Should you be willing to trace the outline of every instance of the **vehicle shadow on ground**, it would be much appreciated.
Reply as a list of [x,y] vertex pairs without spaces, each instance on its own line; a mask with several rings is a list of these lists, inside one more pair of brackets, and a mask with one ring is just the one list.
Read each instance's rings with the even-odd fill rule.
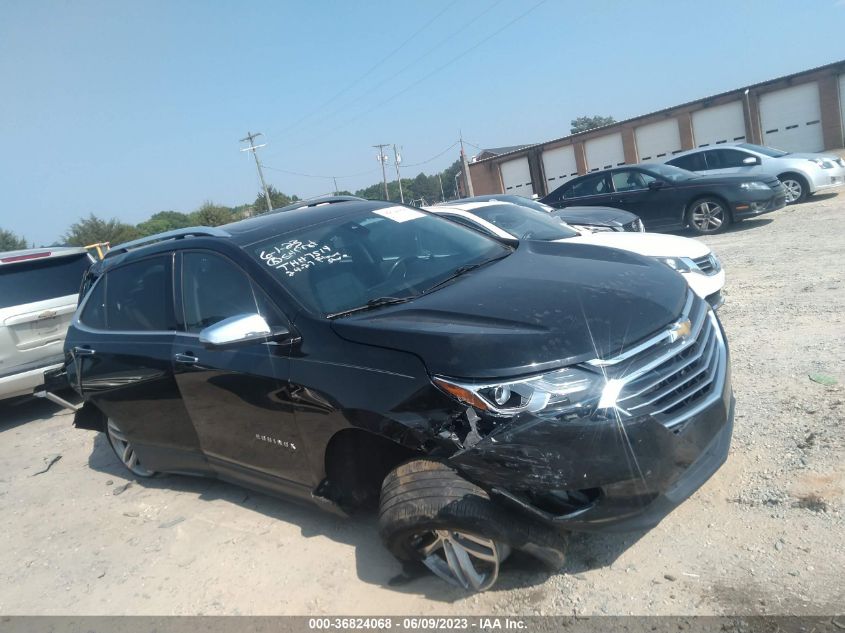
[[[420,564],[402,566],[383,546],[378,535],[377,519],[374,512],[346,517],[337,516],[305,503],[280,499],[219,480],[178,475],[168,475],[146,479],[132,476],[117,459],[103,433],[96,433],[93,439],[93,448],[88,461],[91,468],[114,479],[115,490],[130,483],[147,489],[159,489],[192,494],[205,501],[222,500],[286,523],[298,526],[303,537],[323,536],[355,548],[357,575],[361,581],[403,593],[422,595],[429,599],[445,602],[456,602],[466,598],[467,593],[436,578]],[[540,584],[556,573],[574,573],[609,565],[629,546],[630,539],[610,537],[597,538],[583,535],[573,538],[568,561],[561,570],[550,572],[530,556],[517,552],[507,561],[492,592],[503,591]]]
[[[758,218],[748,219],[730,225],[725,230],[717,235],[724,235],[732,233],[737,233],[749,230],[753,230],[767,225],[773,222],[773,218],[763,217]],[[710,237],[699,235],[690,229],[686,228],[670,232],[680,236],[693,238]]]
[[13,429],[35,420],[49,418],[58,413],[64,411],[60,406],[44,399],[27,396],[0,401],[0,433]]

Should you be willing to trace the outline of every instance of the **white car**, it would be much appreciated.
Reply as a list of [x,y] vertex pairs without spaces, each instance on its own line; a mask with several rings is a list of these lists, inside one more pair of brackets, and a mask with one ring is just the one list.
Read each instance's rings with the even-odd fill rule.
[[773,148],[747,143],[703,147],[680,153],[664,161],[668,164],[702,174],[770,174],[778,177],[785,186],[788,204],[803,202],[807,196],[845,185],[845,160],[834,154],[812,153],[792,153]]
[[723,304],[722,289],[725,282],[725,274],[718,259],[705,244],[693,239],[663,234],[631,232],[592,232],[576,229],[557,218],[542,212],[518,204],[490,201],[422,207],[427,210],[461,224],[501,239],[514,240],[530,239],[543,241],[576,242],[616,248],[655,258],[680,273],[694,292],[709,302],[715,310]]
[[33,389],[43,383],[45,371],[61,368],[64,361],[63,345],[67,329],[77,306],[79,291],[83,276],[93,260],[85,248],[62,247],[21,250],[0,253],[0,400],[25,395],[32,395]]

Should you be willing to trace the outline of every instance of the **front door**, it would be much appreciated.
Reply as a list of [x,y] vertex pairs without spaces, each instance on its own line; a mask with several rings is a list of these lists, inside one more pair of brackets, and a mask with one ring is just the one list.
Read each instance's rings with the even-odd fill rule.
[[647,230],[678,225],[683,221],[683,206],[676,204],[677,195],[670,183],[664,182],[662,187],[653,189],[648,186],[658,179],[647,172],[635,169],[620,169],[612,172],[612,181],[614,189],[609,205],[633,213],[641,218]]
[[233,261],[219,254],[208,251],[184,251],[181,256],[181,310],[184,324],[183,331],[176,334],[172,350],[176,380],[197,432],[203,452],[221,476],[273,487],[274,483],[255,478],[264,476],[312,487],[316,484],[310,471],[290,400],[288,346],[272,342],[254,342],[219,348],[199,344],[200,331],[226,318],[244,314],[260,314],[272,325],[288,326],[282,314],[255,282]]
[[67,346],[73,360],[67,371],[72,384],[104,413],[130,441],[145,468],[158,471],[205,471],[205,461],[200,454],[198,441],[174,378],[171,353],[176,327],[172,297],[172,254],[165,254],[147,258],[111,269],[97,281],[85,300],[79,318],[68,331]]

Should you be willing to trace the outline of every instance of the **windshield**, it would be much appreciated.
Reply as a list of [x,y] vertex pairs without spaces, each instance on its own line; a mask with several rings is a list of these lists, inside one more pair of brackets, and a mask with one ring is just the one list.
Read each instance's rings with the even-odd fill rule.
[[394,206],[344,215],[319,225],[283,234],[251,246],[252,254],[311,312],[327,315],[345,311],[385,297],[404,299],[415,297],[453,275],[458,269],[506,256],[513,250],[477,232],[436,216],[406,207]]
[[560,219],[549,215],[543,211],[538,211],[522,206],[514,204],[496,204],[470,210],[472,213],[520,239],[530,239],[548,241],[569,238],[579,235],[578,233],[564,225]]
[[2,308],[73,295],[79,292],[83,275],[92,262],[86,253],[56,257],[28,261],[17,264],[11,264],[0,267],[0,308]]
[[737,146],[740,147],[751,150],[770,157],[776,158],[784,156],[788,154],[788,152],[774,148],[747,143],[742,143]]
[[697,177],[697,174],[682,168],[664,164],[650,164],[647,168],[647,172],[656,175],[665,180],[672,182],[682,181]]
[[496,201],[507,202],[539,211],[547,212],[548,213],[554,210],[554,208],[532,199],[514,195],[505,195],[489,198],[489,201],[495,202]]

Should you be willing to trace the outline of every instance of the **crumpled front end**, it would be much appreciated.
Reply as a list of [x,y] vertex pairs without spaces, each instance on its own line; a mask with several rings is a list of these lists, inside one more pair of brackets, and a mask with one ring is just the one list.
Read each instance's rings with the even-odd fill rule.
[[725,462],[730,444],[734,408],[728,350],[718,318],[703,300],[690,296],[682,318],[665,331],[609,359],[591,361],[592,369],[602,373],[615,397],[612,405],[581,415],[526,413],[496,425],[492,432],[450,458],[450,463],[468,478],[485,486],[496,498],[523,512],[565,529],[627,531],[652,527],[707,480]]

